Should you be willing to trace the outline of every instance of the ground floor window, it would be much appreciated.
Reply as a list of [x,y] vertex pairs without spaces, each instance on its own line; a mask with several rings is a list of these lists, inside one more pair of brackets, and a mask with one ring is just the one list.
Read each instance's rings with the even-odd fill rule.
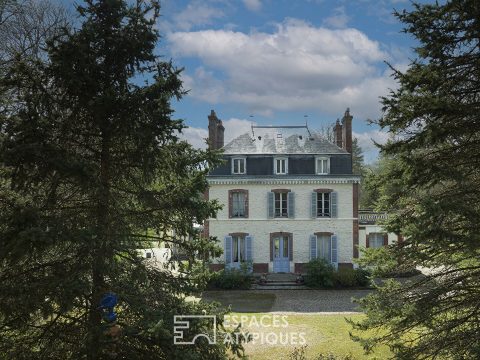
[[331,235],[326,234],[324,235],[317,235],[317,258],[326,259],[329,263],[331,260]]
[[369,241],[369,246],[367,247],[374,248],[379,248],[384,246],[384,241],[386,234],[382,233],[371,233],[368,235]]
[[232,236],[232,261],[235,262],[242,262],[246,260],[245,257],[245,237],[243,236]]

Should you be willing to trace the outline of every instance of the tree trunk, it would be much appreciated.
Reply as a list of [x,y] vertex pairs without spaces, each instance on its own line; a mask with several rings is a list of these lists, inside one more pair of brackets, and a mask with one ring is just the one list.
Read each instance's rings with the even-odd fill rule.
[[91,302],[89,311],[88,328],[87,359],[91,360],[95,360],[100,357],[102,350],[102,314],[98,307],[103,296],[108,290],[105,285],[105,279],[104,279],[109,252],[107,251],[110,241],[110,137],[104,130],[102,133],[102,145],[100,163],[100,185],[97,197],[97,237],[93,243],[92,254],[92,285]]

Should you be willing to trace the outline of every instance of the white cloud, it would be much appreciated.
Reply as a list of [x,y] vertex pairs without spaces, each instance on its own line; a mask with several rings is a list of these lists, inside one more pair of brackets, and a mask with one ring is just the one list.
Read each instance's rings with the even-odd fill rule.
[[179,134],[179,138],[185,140],[191,144],[193,146],[197,148],[205,149],[206,147],[206,140],[208,137],[208,132],[207,130],[202,128],[189,127],[187,128],[183,129],[181,134]]
[[181,30],[188,31],[195,26],[208,25],[212,23],[214,19],[221,18],[225,16],[224,12],[220,9],[210,6],[203,1],[195,0],[188,4],[186,8],[174,16],[173,18],[176,28]]
[[375,146],[374,142],[381,144],[385,144],[389,137],[389,134],[380,130],[373,130],[365,132],[358,133],[353,131],[353,137],[357,138],[359,146],[362,148],[364,155],[364,159],[366,163],[371,163],[375,161],[378,157],[379,149]]
[[345,28],[347,25],[350,18],[347,15],[344,6],[339,6],[341,7],[338,7],[333,10],[333,14],[331,16],[324,19],[323,24],[327,26],[327,27],[336,28]]
[[193,32],[180,32],[169,34],[168,39],[174,56],[199,58],[203,63],[190,77],[191,96],[213,104],[233,102],[248,105],[253,112],[270,112],[274,110],[319,110],[337,115],[347,107],[351,108],[355,116],[376,118],[380,113],[379,96],[386,94],[389,87],[395,87],[395,81],[386,74],[378,70],[378,65],[390,56],[383,51],[379,43],[370,39],[362,32],[351,28],[334,30],[322,27],[315,27],[300,20],[290,19],[279,25],[274,33],[255,32],[247,33],[223,30],[209,30]]
[[260,10],[262,6],[261,0],[243,0],[243,2],[247,9],[251,11],[255,11],[255,12]]

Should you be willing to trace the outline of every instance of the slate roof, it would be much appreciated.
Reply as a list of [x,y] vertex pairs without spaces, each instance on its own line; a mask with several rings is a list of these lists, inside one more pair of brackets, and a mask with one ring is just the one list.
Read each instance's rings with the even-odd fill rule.
[[292,129],[286,128],[266,128],[254,129],[254,134],[248,133],[239,136],[228,143],[223,148],[225,154],[348,154],[348,152],[318,135],[319,134],[309,134],[306,128],[304,131],[297,128]]

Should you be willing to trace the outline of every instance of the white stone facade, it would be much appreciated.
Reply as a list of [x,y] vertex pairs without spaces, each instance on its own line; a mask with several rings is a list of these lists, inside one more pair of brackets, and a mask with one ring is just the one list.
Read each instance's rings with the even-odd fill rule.
[[[296,272],[295,263],[304,264],[310,262],[310,251],[309,240],[311,235],[317,232],[329,232],[337,235],[338,264],[343,263],[351,264],[354,256],[353,250],[354,246],[353,242],[354,222],[354,197],[353,184],[358,183],[359,178],[354,176],[340,177],[319,176],[315,178],[303,179],[283,179],[279,178],[259,179],[209,178],[209,200],[217,199],[223,205],[223,209],[218,212],[217,218],[209,220],[209,236],[216,236],[222,249],[224,239],[227,234],[241,232],[253,236],[252,247],[252,263],[268,264],[268,272],[273,270],[270,252],[270,233],[279,232],[292,233],[293,257],[290,263],[290,272]],[[294,218],[268,218],[268,209],[267,194],[275,189],[287,189],[295,194],[295,211]],[[337,193],[337,216],[333,218],[311,218],[311,194],[316,189],[330,189]],[[241,189],[248,190],[248,218],[229,218],[228,191],[233,189]],[[219,262],[224,261],[223,257],[214,261]]]

